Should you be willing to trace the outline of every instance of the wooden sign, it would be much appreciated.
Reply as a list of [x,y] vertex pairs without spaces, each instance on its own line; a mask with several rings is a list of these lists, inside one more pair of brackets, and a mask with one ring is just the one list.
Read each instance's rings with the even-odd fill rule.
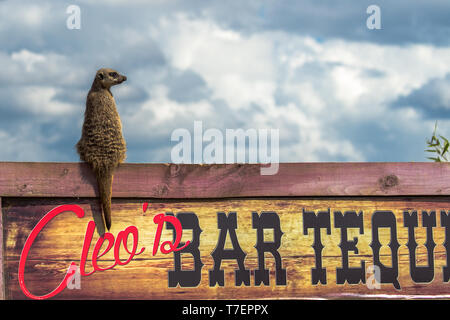
[[[51,298],[60,299],[281,299],[324,298],[450,298],[450,200],[450,166],[437,163],[281,163],[278,174],[271,176],[260,176],[260,165],[239,164],[219,165],[127,164],[119,168],[113,185],[112,228],[102,239],[93,223],[99,216],[100,209],[96,195],[95,179],[85,164],[63,163],[0,163],[0,178],[2,248],[3,299],[41,298],[60,288]],[[184,230],[175,250],[167,250],[179,235],[172,223],[161,220],[168,217],[176,218]]]

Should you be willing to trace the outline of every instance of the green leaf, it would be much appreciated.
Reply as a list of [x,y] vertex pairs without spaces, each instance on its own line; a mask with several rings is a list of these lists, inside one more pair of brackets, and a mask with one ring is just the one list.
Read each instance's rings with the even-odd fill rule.
[[434,144],[429,144],[429,147],[435,147],[439,145],[438,143]]
[[438,121],[436,121],[435,124],[433,133],[430,140],[426,139],[427,146],[424,152],[436,153],[436,157],[428,157],[426,158],[436,162],[440,162],[444,161],[448,162],[447,155],[450,154],[449,150],[450,148],[450,144],[449,140],[445,137],[441,135],[437,136],[436,132],[437,132]]
[[442,155],[444,155],[447,151],[449,147],[449,142],[447,141],[441,154]]

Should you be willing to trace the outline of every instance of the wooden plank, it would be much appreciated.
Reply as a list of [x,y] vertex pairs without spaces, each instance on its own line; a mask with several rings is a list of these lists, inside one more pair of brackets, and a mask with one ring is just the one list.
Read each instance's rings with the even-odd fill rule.
[[[128,226],[133,225],[139,229],[139,248],[145,247],[145,251],[126,266],[117,266],[112,269],[81,278],[81,289],[66,289],[55,298],[64,299],[248,299],[269,298],[273,299],[324,298],[374,298],[450,297],[450,285],[443,282],[443,267],[446,263],[445,238],[445,230],[440,223],[440,210],[450,211],[450,203],[446,197],[369,197],[365,198],[322,198],[195,200],[114,199],[112,208],[113,212],[112,234],[116,235]],[[26,264],[25,281],[28,289],[36,295],[48,293],[56,287],[62,279],[71,261],[79,264],[84,235],[88,221],[92,219],[92,212],[99,209],[95,199],[4,199],[4,219],[7,299],[25,299],[18,283],[18,261],[25,241],[33,227],[51,209],[62,204],[76,204],[82,207],[86,214],[84,218],[78,218],[72,213],[61,213],[42,230],[32,247]],[[398,257],[400,290],[395,289],[392,284],[381,284],[381,289],[370,289],[364,284],[336,284],[336,269],[342,266],[341,230],[335,226],[334,211],[362,211],[364,228],[362,235],[358,229],[349,229],[348,238],[358,237],[358,254],[349,253],[349,267],[358,267],[363,259],[367,266],[373,264],[373,254],[370,244],[372,240],[372,215],[377,210],[390,210],[395,214],[399,246]],[[174,268],[173,254],[151,254],[156,230],[153,218],[157,213],[170,212],[175,213],[193,211],[198,217],[201,229],[200,246],[201,259],[203,264],[201,283],[195,288],[168,288],[168,271]],[[274,273],[274,260],[270,254],[266,257],[266,265],[270,270],[270,285],[254,286],[254,271],[258,265],[256,248],[256,232],[252,226],[251,215],[253,211],[274,211],[279,215],[283,237],[279,252],[282,258],[282,267],[287,269],[287,285],[275,286]],[[209,272],[214,264],[211,254],[216,247],[219,235],[217,216],[218,211],[237,213],[237,237],[242,250],[246,253],[245,268],[251,270],[251,286],[235,286],[234,269],[238,267],[235,260],[224,260],[221,265],[225,273],[225,283],[223,287],[209,285]],[[408,230],[404,225],[403,210],[417,210],[419,214],[418,226],[415,237],[418,244],[416,261],[418,266],[426,266],[428,262],[426,247],[426,228],[422,227],[421,210],[436,211],[436,226],[432,231],[435,246],[434,253],[434,280],[430,283],[414,283],[410,274],[409,250],[406,245],[408,241]],[[321,232],[323,246],[323,265],[327,270],[327,284],[312,285],[311,270],[315,264],[313,245],[314,239],[312,229],[306,236],[303,232],[304,222],[302,210],[319,212],[330,208],[331,235]],[[391,262],[389,245],[390,233],[380,228],[381,262],[388,266]],[[183,270],[193,269],[192,258],[188,255],[182,255]],[[102,268],[110,265],[113,259],[111,252],[100,259]],[[172,239],[171,230],[164,230],[160,242]],[[149,207],[145,213],[142,209],[143,201],[149,201]],[[89,258],[98,235],[94,233],[94,240],[91,244]],[[182,241],[189,239],[193,235],[186,231]],[[271,232],[265,233],[266,241],[271,241]],[[93,270],[89,260],[85,271]]]
[[4,271],[4,260],[3,241],[3,229],[4,225],[3,224],[2,203],[2,199],[0,196],[0,300],[4,300],[5,298],[5,292]]
[[[119,167],[114,178],[113,197],[173,199],[190,198],[274,197],[289,196],[373,196],[450,195],[450,166],[446,163],[280,163],[277,175],[260,175],[261,164],[178,165],[174,164],[124,164]],[[9,197],[95,197],[97,193],[96,182],[88,166],[80,163],[22,163],[0,162],[0,196]]]

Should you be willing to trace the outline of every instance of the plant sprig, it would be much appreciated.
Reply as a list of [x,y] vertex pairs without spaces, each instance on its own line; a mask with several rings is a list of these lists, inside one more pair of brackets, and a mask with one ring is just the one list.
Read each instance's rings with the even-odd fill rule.
[[425,150],[425,152],[435,153],[433,157],[428,157],[426,158],[437,162],[448,162],[448,155],[450,143],[449,143],[448,139],[441,135],[436,135],[437,127],[437,121],[436,121],[434,130],[431,139],[426,141],[428,147]]

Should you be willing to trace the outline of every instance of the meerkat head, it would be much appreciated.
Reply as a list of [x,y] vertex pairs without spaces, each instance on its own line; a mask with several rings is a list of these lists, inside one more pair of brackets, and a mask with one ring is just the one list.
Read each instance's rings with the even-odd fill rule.
[[93,81],[99,83],[103,88],[108,89],[112,86],[119,84],[127,80],[127,77],[118,73],[118,72],[112,69],[108,68],[102,68],[97,71],[95,80]]

